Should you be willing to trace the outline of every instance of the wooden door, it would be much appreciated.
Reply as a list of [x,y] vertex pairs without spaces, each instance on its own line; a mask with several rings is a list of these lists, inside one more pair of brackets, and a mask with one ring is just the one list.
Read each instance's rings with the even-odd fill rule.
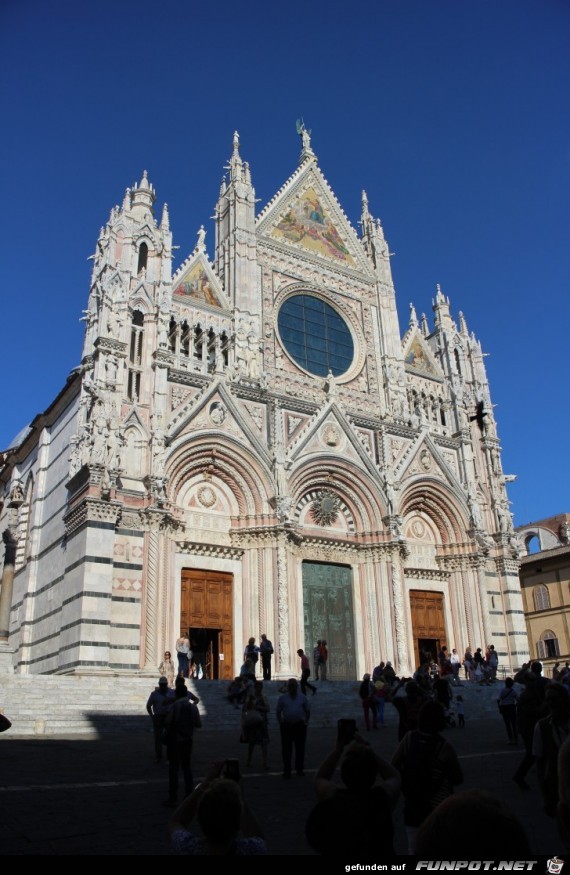
[[183,569],[181,577],[181,607],[180,626],[181,634],[199,633],[204,643],[204,650],[209,659],[208,676],[215,679],[230,680],[234,678],[233,655],[233,575],[225,573],[190,569]]
[[410,601],[414,647],[416,666],[419,665],[419,641],[433,641],[432,647],[436,650],[434,656],[437,662],[437,653],[442,646],[447,646],[444,616],[444,598],[442,593],[425,591],[419,591],[411,590],[410,595]]

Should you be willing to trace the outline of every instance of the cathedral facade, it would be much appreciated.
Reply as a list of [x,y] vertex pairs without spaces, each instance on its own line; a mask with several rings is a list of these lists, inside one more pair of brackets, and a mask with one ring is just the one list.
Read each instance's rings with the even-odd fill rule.
[[460,313],[458,325],[451,316],[449,299],[437,287],[431,324],[411,308],[409,326],[401,335],[387,242],[363,192],[359,235],[352,227],[320,169],[307,131],[301,129],[302,149],[298,167],[258,216],[249,166],[241,157],[238,134],[215,210],[215,248],[210,260],[202,227],[193,250],[173,275],[172,238],[166,205],[158,223],[154,216],[155,191],[145,175],[113,210],[98,239],[86,314],[83,357],[57,398],[5,451],[0,477],[3,500],[0,522],[5,548],[0,599],[0,637],[15,672],[45,673],[153,671],[183,631],[206,653],[209,677],[229,678],[238,672],[246,639],[265,633],[274,644],[274,674],[281,677],[298,672],[297,648],[311,651],[318,638],[328,640],[331,678],[355,679],[381,659],[391,660],[398,674],[412,672],[421,651],[494,645],[503,664],[518,665],[529,657],[518,570],[521,548],[513,529],[482,349]]

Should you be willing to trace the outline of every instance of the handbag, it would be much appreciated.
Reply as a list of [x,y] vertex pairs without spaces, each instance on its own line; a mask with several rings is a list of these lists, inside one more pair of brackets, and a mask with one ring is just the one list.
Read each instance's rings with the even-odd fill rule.
[[245,712],[243,716],[243,727],[246,729],[251,729],[259,727],[263,724],[263,718],[259,711],[253,709]]

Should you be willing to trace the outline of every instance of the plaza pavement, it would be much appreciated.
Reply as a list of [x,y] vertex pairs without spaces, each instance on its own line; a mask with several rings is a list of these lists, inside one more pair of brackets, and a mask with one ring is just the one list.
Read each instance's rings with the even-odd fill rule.
[[[161,804],[168,793],[168,765],[154,763],[152,720],[142,713],[140,719],[90,734],[56,737],[20,737],[11,730],[0,736],[0,850],[6,855],[171,855],[165,827],[171,812]],[[254,752],[254,768],[245,769],[245,746],[238,743],[239,714],[223,701],[220,707],[227,708],[226,728],[208,728],[208,715],[203,716],[203,728],[195,735],[193,765],[195,781],[202,778],[210,760],[238,757],[242,764],[244,793],[264,829],[271,855],[312,855],[304,835],[304,822],[315,800],[313,780],[316,769],[334,744],[337,717],[356,716],[362,729],[361,709],[354,684],[350,686],[350,701],[346,691],[335,693],[335,683],[319,684],[319,695],[310,698],[312,709],[304,776],[282,781],[279,735],[272,708],[270,731],[269,773],[262,772],[259,749]],[[457,750],[465,777],[464,788],[485,788],[504,800],[525,825],[535,854],[565,854],[555,823],[542,812],[534,767],[529,774],[530,791],[521,791],[510,779],[524,749],[507,745],[504,725],[498,713],[490,708],[495,692],[489,691],[484,700],[471,696],[466,707],[466,729],[450,728],[444,734]],[[365,734],[379,754],[389,759],[397,744],[397,720],[395,709],[387,705],[387,729]],[[395,814],[396,852],[406,852],[401,801]]]

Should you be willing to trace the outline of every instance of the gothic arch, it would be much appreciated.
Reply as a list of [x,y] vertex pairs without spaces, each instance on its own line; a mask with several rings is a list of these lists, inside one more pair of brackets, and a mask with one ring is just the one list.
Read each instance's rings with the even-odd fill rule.
[[425,478],[419,483],[415,483],[408,486],[401,497],[400,506],[400,515],[404,518],[408,517],[415,512],[430,519],[437,529],[442,544],[448,545],[465,542],[465,533],[470,527],[468,510],[464,503],[458,500],[458,496],[439,481],[431,480]]
[[352,520],[348,525],[348,530],[361,534],[381,531],[383,527],[382,519],[386,514],[386,502],[378,484],[374,484],[363,470],[350,461],[336,456],[323,458],[316,459],[302,464],[292,474],[290,480],[290,490],[294,505],[297,509],[297,518],[307,495],[316,491],[327,489],[337,493],[342,503],[346,506],[345,518]]
[[166,470],[169,494],[175,504],[187,480],[199,472],[208,473],[222,480],[229,488],[235,497],[240,517],[256,516],[269,513],[267,497],[274,493],[269,473],[252,453],[226,434],[221,439],[218,432],[203,433],[197,438],[181,438],[166,463]]

